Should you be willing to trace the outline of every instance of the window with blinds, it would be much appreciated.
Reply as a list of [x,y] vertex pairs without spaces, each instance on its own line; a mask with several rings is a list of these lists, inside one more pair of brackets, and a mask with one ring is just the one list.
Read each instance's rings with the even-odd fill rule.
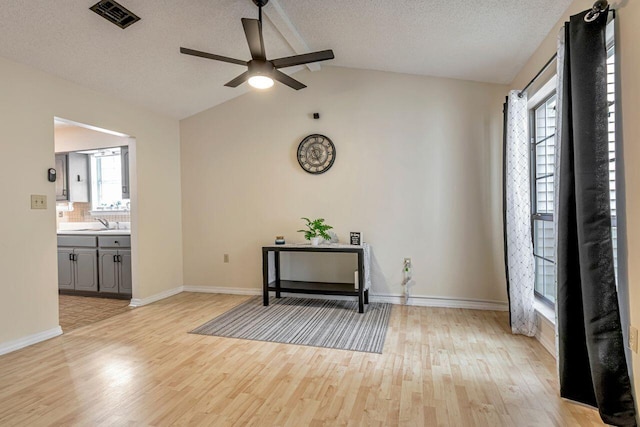
[[532,148],[531,146],[532,159],[531,163],[532,199],[532,214],[531,218],[535,265],[535,293],[551,303],[555,303],[555,242],[553,218],[554,204],[554,186],[556,127],[556,94],[552,94],[532,110],[531,137]]
[[616,279],[617,282],[617,220],[616,197],[616,138],[615,129],[616,125],[615,120],[616,116],[615,105],[615,50],[613,45],[608,49],[607,68],[607,84],[609,112],[608,121],[609,164],[610,201],[611,207],[612,229],[612,237],[614,252],[614,260]]
[[[535,264],[535,292],[537,296],[551,304],[555,304],[556,288],[556,275],[555,254],[556,244],[554,232],[554,184],[556,136],[556,94],[552,93],[530,111],[531,156],[531,219]],[[614,255],[617,277],[617,226],[616,203],[616,168],[615,113],[615,63],[614,46],[608,48],[607,69],[607,80],[609,115],[608,119],[609,171],[611,214]]]

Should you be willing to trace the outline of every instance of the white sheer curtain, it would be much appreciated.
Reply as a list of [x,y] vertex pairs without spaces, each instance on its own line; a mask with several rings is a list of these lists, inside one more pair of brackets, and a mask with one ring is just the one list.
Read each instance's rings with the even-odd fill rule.
[[528,119],[527,96],[518,97],[518,91],[510,91],[508,99],[506,125],[505,160],[505,223],[508,278],[509,282],[509,296],[512,333],[534,337],[536,330],[534,302],[535,265],[531,232],[530,183],[530,145],[528,141]]

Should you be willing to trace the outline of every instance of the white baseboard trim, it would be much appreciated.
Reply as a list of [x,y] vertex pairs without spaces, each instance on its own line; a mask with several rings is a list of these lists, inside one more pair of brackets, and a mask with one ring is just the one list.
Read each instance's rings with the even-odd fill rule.
[[[419,295],[414,295],[409,297],[408,301],[406,305],[427,307],[448,308],[454,308],[480,310],[499,311],[508,311],[508,303],[499,301],[466,299],[439,297],[435,297]],[[403,295],[391,294],[372,294],[370,298],[372,302],[385,302],[398,305],[404,305],[405,298]]]
[[217,287],[195,286],[183,286],[184,292],[205,293],[225,294],[236,295],[262,295],[262,289],[251,289],[239,288]]
[[[445,298],[439,297],[417,296],[413,296],[409,298],[408,305],[430,307],[473,309],[481,310],[502,311],[508,311],[508,303],[497,301]],[[262,295],[262,290],[254,288],[252,289],[219,287],[195,286],[183,286],[184,292],[226,294],[239,295]],[[384,302],[399,305],[404,305],[404,296],[396,294],[378,294],[370,293],[370,302]],[[327,299],[351,299],[354,297],[348,297],[321,295],[305,295],[304,298]],[[286,296],[300,296],[300,294],[292,294],[282,293]]]
[[0,356],[23,348],[55,337],[63,334],[61,327],[57,325],[57,327],[41,332],[24,337],[11,341],[3,343],[0,343]]
[[152,303],[175,295],[183,292],[184,288],[183,285],[175,288],[153,295],[149,297],[140,299],[136,298],[132,299],[130,303],[130,307],[139,307],[147,305]]

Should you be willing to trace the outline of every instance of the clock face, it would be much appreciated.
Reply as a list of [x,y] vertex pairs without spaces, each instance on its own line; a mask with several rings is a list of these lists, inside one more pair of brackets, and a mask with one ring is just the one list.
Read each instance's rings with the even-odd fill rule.
[[333,164],[335,160],[336,154],[335,146],[329,138],[325,136],[317,134],[306,136],[298,146],[297,158],[300,165],[305,171],[314,174],[320,174],[326,172]]

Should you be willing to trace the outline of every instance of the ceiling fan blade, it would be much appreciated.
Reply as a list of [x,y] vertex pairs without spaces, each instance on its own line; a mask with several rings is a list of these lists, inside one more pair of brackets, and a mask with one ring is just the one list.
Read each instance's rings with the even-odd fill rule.
[[294,79],[286,74],[282,72],[277,70],[273,70],[272,77],[276,80],[296,90],[300,90],[301,89],[306,88],[306,85]]
[[252,59],[256,60],[266,60],[266,56],[263,37],[262,34],[262,25],[260,21],[255,19],[241,18]]
[[234,88],[245,82],[250,76],[249,75],[249,71],[247,71],[225,84],[225,86]]
[[276,68],[284,68],[299,65],[315,62],[334,59],[334,53],[331,49],[327,50],[292,56],[288,57],[281,58],[270,61],[274,66]]
[[184,54],[210,59],[230,63],[240,65],[247,66],[247,62],[240,60],[223,56],[212,54],[191,49],[181,47],[180,50],[181,53]]

